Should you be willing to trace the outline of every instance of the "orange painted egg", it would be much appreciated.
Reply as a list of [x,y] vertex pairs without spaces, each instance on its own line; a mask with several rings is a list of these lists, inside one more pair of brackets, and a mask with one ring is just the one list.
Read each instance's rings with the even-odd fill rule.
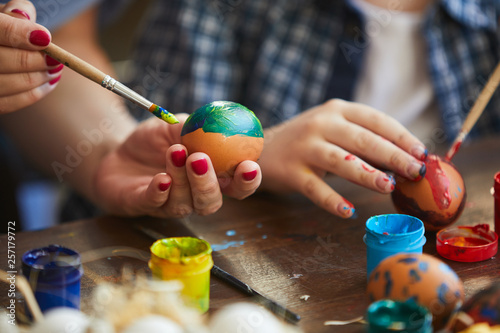
[[239,163],[245,160],[257,161],[262,151],[264,141],[263,130],[260,122],[253,112],[241,104],[227,101],[215,101],[199,108],[190,115],[183,126],[181,134],[181,143],[187,147],[189,153],[198,152],[204,152],[210,157],[216,173],[220,177],[231,176]]
[[464,182],[462,177],[456,168],[450,163],[443,160],[436,155],[429,155],[426,160],[426,175],[419,181],[411,181],[399,176],[396,177],[396,185],[394,190],[391,195],[393,203],[398,212],[417,217],[423,221],[426,229],[427,230],[437,231],[452,224],[458,219],[464,208],[466,200],[466,191]]
[[463,284],[456,274],[448,265],[431,255],[411,253],[403,253],[391,256],[383,260],[372,272],[369,277],[367,289],[368,296],[372,302],[383,299],[390,299],[396,301],[404,301],[411,299],[428,309],[433,314],[433,326],[436,331],[444,327],[453,313],[457,311],[464,299]]

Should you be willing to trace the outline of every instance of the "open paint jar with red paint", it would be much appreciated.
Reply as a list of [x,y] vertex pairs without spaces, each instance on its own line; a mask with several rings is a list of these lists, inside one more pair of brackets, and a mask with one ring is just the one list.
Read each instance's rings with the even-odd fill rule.
[[491,230],[488,224],[480,224],[475,226],[461,226],[446,228],[439,231],[436,236],[436,244],[437,252],[444,258],[456,261],[465,262],[474,262],[486,260],[492,257],[497,253],[498,247],[498,236],[495,232]]

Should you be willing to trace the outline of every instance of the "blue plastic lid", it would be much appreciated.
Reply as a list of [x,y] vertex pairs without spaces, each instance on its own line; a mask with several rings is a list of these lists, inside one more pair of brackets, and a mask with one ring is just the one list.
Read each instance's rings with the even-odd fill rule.
[[30,250],[23,254],[22,259],[22,267],[23,275],[32,282],[35,278],[38,284],[52,284],[57,285],[66,284],[70,284],[80,279],[83,273],[83,270],[79,253],[71,249],[63,247],[59,245],[49,245],[49,246]]

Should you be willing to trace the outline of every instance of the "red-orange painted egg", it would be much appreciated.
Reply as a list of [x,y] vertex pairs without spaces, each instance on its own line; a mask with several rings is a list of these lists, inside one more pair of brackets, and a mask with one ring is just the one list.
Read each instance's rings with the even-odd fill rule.
[[462,212],[466,201],[466,193],[465,184],[462,177],[456,168],[450,163],[443,160],[436,155],[429,155],[425,162],[426,164],[426,175],[419,181],[410,181],[397,175],[395,190],[391,193],[392,200],[398,212],[417,217],[423,221],[426,229],[427,230],[437,231],[454,223],[458,218]]
[[209,155],[217,175],[221,177],[231,176],[238,164],[245,160],[257,161],[262,151],[264,142],[263,130],[260,122],[253,112],[241,104],[227,101],[217,101],[202,106],[190,115],[183,126],[181,134],[181,142],[188,149],[188,153],[203,152]]

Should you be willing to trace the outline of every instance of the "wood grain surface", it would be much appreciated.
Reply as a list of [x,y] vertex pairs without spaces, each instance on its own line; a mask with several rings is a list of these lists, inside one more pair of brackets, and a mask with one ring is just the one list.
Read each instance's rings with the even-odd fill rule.
[[[333,176],[327,181],[356,206],[356,218],[344,220],[325,212],[300,195],[275,195],[260,193],[240,202],[226,197],[223,208],[215,214],[206,217],[194,216],[181,220],[163,220],[148,218],[129,219],[106,216],[94,219],[70,222],[50,229],[32,232],[20,232],[16,234],[16,259],[19,273],[22,253],[30,249],[56,243],[78,250],[87,261],[84,265],[85,274],[82,280],[82,310],[88,310],[91,291],[98,281],[119,281],[124,266],[148,273],[149,247],[153,240],[133,227],[138,223],[169,236],[197,235],[207,240],[217,251],[213,256],[217,265],[262,293],[300,315],[302,319],[298,324],[305,332],[365,332],[364,324],[352,324],[345,326],[325,326],[324,322],[330,320],[347,320],[363,315],[369,303],[366,297],[366,249],[363,239],[365,222],[371,215],[396,213],[389,196],[376,193]],[[493,184],[493,175],[500,170],[500,138],[495,137],[464,146],[452,161],[464,177],[468,198],[464,212],[456,224],[467,225],[486,223],[493,227],[493,200],[490,190]],[[461,263],[443,259],[436,253],[435,233],[427,232],[424,252],[436,256],[451,266],[463,281],[467,298],[500,278],[500,265],[497,258],[475,263]],[[243,294],[212,276],[211,287],[210,313],[229,303],[249,299]],[[0,238],[0,268],[7,269],[7,238],[3,234]],[[0,284],[0,306],[7,306],[7,284]],[[310,295],[307,300],[302,299],[303,295]]]

